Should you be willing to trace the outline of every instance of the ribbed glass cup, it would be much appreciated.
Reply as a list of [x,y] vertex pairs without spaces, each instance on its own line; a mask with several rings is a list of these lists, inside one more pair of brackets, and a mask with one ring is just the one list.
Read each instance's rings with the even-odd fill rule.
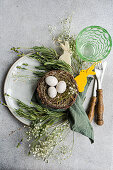
[[76,41],[76,50],[81,59],[85,61],[96,62],[102,60],[107,57],[111,50],[112,45],[112,41],[111,37],[107,31],[103,28],[99,26],[89,26],[82,30],[78,35]]

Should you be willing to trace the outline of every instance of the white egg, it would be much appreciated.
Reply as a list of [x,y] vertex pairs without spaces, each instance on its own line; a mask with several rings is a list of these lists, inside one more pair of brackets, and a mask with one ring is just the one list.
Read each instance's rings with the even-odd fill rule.
[[58,81],[56,77],[52,76],[48,76],[45,80],[45,81],[48,85],[52,87],[57,85]]
[[56,97],[57,93],[56,88],[54,87],[49,87],[48,89],[48,93],[49,97],[54,98]]
[[61,81],[57,84],[56,89],[58,93],[64,93],[66,89],[66,85],[65,81]]

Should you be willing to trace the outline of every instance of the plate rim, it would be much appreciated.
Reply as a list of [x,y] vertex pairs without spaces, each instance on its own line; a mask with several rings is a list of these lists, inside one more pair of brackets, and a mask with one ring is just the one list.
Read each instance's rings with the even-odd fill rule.
[[[12,71],[15,67],[17,64],[18,63],[22,60],[24,60],[28,58],[27,56],[22,56],[22,57],[18,59],[12,64],[7,73],[5,79],[3,87],[3,94],[5,101],[7,105],[9,104],[8,100],[8,96],[5,95],[6,91],[7,87],[6,89],[8,79]],[[9,107],[7,107],[13,116],[17,119],[19,119],[17,120],[25,125],[29,126],[30,125],[30,121],[13,113],[13,109]]]

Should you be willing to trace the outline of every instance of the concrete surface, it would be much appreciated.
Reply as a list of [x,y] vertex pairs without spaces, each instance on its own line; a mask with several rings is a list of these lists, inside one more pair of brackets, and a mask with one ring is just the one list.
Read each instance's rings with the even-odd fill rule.
[[[92,25],[99,25],[107,29],[113,38],[113,0],[31,0],[0,0],[0,84],[1,96],[3,99],[3,86],[5,77],[7,72],[10,67],[17,59],[16,55],[10,52],[10,48],[13,46],[19,46],[30,47],[34,45],[39,45],[43,44],[51,47],[50,41],[51,39],[48,33],[48,25],[57,25],[60,18],[64,18],[73,13],[72,28],[72,32],[76,34],[82,29],[87,26]],[[94,122],[92,124],[94,128],[95,136],[95,143],[91,145],[88,139],[79,134],[75,134],[75,145],[72,157],[67,160],[62,162],[62,164],[58,164],[57,162],[51,162],[48,164],[41,161],[36,160],[32,157],[27,156],[26,152],[26,148],[23,144],[18,150],[16,147],[17,141],[21,139],[22,131],[17,131],[12,135],[8,136],[12,131],[17,129],[23,126],[20,122],[13,117],[6,107],[0,106],[0,170],[112,170],[113,168],[113,139],[113,104],[112,106],[113,96],[113,51],[112,51],[107,59],[108,63],[103,82],[104,96],[104,101],[105,107],[104,118],[105,124],[101,127],[97,126]],[[89,99],[87,96],[87,102]]]

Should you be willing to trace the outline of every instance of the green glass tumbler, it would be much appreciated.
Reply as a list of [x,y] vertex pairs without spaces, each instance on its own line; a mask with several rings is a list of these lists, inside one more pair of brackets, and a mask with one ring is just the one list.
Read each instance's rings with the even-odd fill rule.
[[111,50],[112,44],[112,40],[110,34],[103,28],[99,26],[91,26],[84,28],[78,35],[76,39],[76,49],[77,53],[80,57],[82,60],[92,62],[96,62],[102,60],[107,57]]

